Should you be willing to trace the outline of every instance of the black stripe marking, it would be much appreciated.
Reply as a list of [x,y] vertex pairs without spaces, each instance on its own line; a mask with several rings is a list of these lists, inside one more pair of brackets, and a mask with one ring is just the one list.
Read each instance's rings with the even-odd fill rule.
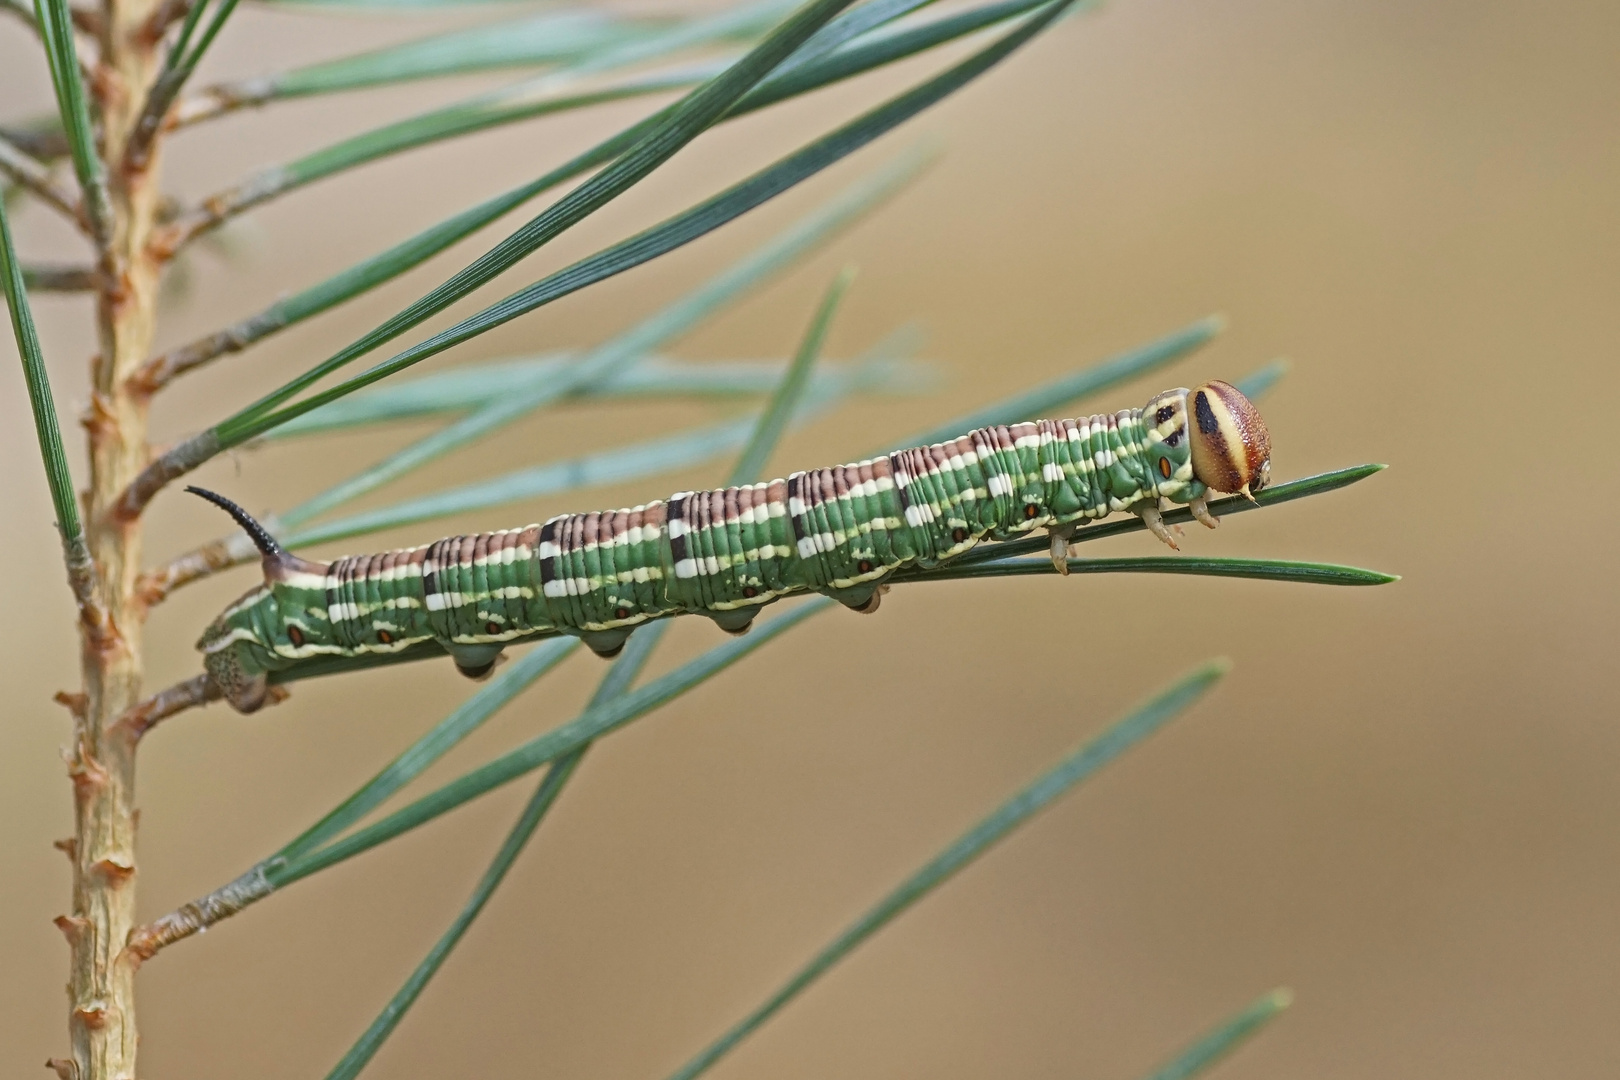
[[667,533],[670,539],[672,560],[676,565],[689,557],[689,531],[677,536],[673,526],[676,521],[686,524],[685,504],[691,493],[682,493],[671,497],[668,503],[666,522]]
[[[542,586],[557,579],[557,563],[558,555],[547,558],[538,558]],[[560,547],[556,542],[556,518],[546,522],[541,528],[539,536],[539,544],[543,546],[549,543],[560,552]],[[540,550],[537,546],[536,556]]]
[[1208,401],[1206,392],[1200,390],[1195,396],[1195,412],[1199,430],[1206,435],[1216,435],[1219,430],[1219,424]]
[[798,499],[806,515],[810,513],[811,501],[805,494],[804,473],[799,472],[789,475],[787,482],[789,519],[791,523],[796,543],[794,553],[794,558],[801,558],[798,543],[806,539],[805,523],[801,519],[801,515],[792,512],[792,500]]

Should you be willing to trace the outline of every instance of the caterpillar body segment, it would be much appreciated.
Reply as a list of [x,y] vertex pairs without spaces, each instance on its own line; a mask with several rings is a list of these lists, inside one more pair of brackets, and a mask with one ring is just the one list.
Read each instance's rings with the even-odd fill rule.
[[744,633],[761,607],[783,596],[812,592],[831,596],[857,612],[875,612],[894,569],[943,564],[982,542],[1008,540],[1041,528],[1050,531],[1053,562],[1065,573],[1068,542],[1078,525],[1119,511],[1136,512],[1162,541],[1177,546],[1160,519],[1161,500],[1190,505],[1197,520],[1215,526],[1204,502],[1208,490],[1251,493],[1269,480],[1270,439],[1253,405],[1228,383],[1214,382],[1158,394],[1139,410],[980,428],[948,441],[758,484],[694,492],[627,509],[566,515],[520,529],[446,538],[426,546],[314,563],[286,552],[247,514],[221,495],[189,488],[230,512],[260,547],[265,580],[218,616],[198,642],[210,677],[237,711],[252,712],[268,697],[269,677],[317,657],[400,652],[427,640],[439,642],[466,676],[486,676],[509,643],[560,634],[577,635],[600,656],[616,655],[636,625],[682,612],[705,615],[729,633]]

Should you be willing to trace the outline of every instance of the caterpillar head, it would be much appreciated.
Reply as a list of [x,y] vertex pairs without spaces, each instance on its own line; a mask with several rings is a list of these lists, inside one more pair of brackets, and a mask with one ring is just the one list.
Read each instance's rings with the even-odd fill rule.
[[1189,430],[1193,471],[1198,480],[1209,488],[1222,493],[1238,493],[1250,498],[1269,483],[1271,447],[1268,429],[1252,402],[1235,387],[1223,381],[1213,380],[1194,389],[1188,395],[1189,410],[1192,415]]
[[221,621],[210,627],[197,646],[204,651],[205,668],[210,679],[233,708],[244,714],[255,712],[266,702],[270,694],[268,674],[262,666],[255,665],[259,669],[250,671],[245,663],[247,648],[243,643],[230,641],[230,629]]
[[309,597],[323,599],[327,565],[306,561],[283,550],[270,533],[237,504],[214,492],[188,486],[189,491],[226,510],[246,532],[260,553],[265,584],[250,591],[215,619],[197,642],[210,680],[237,711],[251,714],[273,696],[268,673],[285,667],[288,662],[322,648],[325,622],[313,626],[295,614],[308,608]]

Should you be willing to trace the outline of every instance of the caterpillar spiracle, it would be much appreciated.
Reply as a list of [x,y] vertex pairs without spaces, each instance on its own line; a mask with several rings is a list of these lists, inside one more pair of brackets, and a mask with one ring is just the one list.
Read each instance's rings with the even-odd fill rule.
[[229,499],[199,488],[188,489],[227,510],[262,553],[263,582],[217,616],[198,642],[209,678],[235,710],[252,713],[266,701],[271,677],[328,657],[396,653],[428,640],[439,643],[465,676],[484,677],[508,644],[561,634],[576,635],[601,657],[615,656],[635,626],[682,612],[706,615],[729,633],[744,633],[761,607],[783,596],[820,592],[863,614],[877,609],[887,575],[904,566],[937,566],[986,541],[1003,541],[1045,527],[1058,570],[1067,572],[1067,543],[1078,526],[1120,510],[1137,513],[1160,541],[1177,546],[1161,519],[1161,500],[1187,505],[1198,521],[1215,527],[1205,501],[1207,491],[1251,495],[1269,481],[1271,438],[1253,403],[1228,382],[1212,381],[1195,388],[1164,391],[1140,408],[1074,419],[1046,420],[975,429],[953,440],[753,485],[675,495],[631,509],[564,515],[518,529],[442,539],[426,546],[314,563],[285,551],[263,527]]

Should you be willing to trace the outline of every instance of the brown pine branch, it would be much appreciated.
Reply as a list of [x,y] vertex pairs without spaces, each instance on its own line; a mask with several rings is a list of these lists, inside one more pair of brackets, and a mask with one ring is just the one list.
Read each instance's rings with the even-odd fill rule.
[[[81,601],[81,692],[69,696],[75,721],[68,771],[73,782],[76,828],[72,843],[65,846],[73,865],[72,903],[60,922],[72,952],[68,984],[71,1055],[52,1062],[59,1075],[81,1080],[129,1080],[137,1076],[138,1031],[134,976],[140,960],[122,947],[136,924],[136,850],[135,765],[140,733],[176,706],[176,694],[161,695],[142,710],[142,633],[145,608],[136,590],[141,558],[141,524],[107,512],[147,463],[147,396],[129,393],[127,380],[150,353],[161,263],[149,257],[150,239],[160,209],[155,153],[141,172],[112,167],[105,179],[110,210],[102,244],[96,315],[99,349],[91,370],[91,405],[86,422],[90,469],[84,558],[70,561],[69,572]],[[162,0],[104,0],[97,18],[79,24],[97,33],[102,54],[87,88],[95,97],[100,152],[105,162],[121,162],[143,100],[161,68],[160,52],[146,32]]]
[[183,98],[170,113],[171,128],[179,128],[221,117],[242,109],[263,106],[275,93],[275,85],[269,78],[257,78],[234,83],[222,83],[207,87]]
[[207,675],[201,675],[174,685],[146,699],[125,713],[115,722],[114,727],[125,731],[136,742],[161,721],[180,712],[221,699],[222,693]]
[[267,169],[232,187],[205,198],[195,207],[182,213],[162,229],[154,239],[155,251],[160,258],[168,258],[201,236],[219,227],[235,217],[266,202],[295,185],[281,169]]
[[262,865],[253,868],[232,882],[155,920],[132,931],[122,954],[129,957],[137,965],[149,959],[163,948],[207,929],[274,891]]
[[[148,608],[162,602],[175,589],[229,568],[257,560],[258,552],[246,534],[240,532],[202,545],[141,576],[136,589]],[[274,525],[271,521],[266,527],[274,531]]]
[[223,356],[236,353],[285,326],[286,320],[271,313],[262,312],[147,361],[136,374],[131,389],[148,394],[155,393],[179,376]]
[[88,234],[89,226],[80,198],[72,189],[54,178],[48,166],[26,152],[11,139],[0,135],[0,173],[31,192],[41,200],[66,216]]
[[51,264],[35,264],[22,267],[25,284],[32,291],[81,292],[98,291],[101,287],[102,277],[94,267]]
[[66,156],[69,151],[65,135],[59,128],[34,129],[0,126],[0,137],[8,141],[30,156],[45,161],[53,161]]

